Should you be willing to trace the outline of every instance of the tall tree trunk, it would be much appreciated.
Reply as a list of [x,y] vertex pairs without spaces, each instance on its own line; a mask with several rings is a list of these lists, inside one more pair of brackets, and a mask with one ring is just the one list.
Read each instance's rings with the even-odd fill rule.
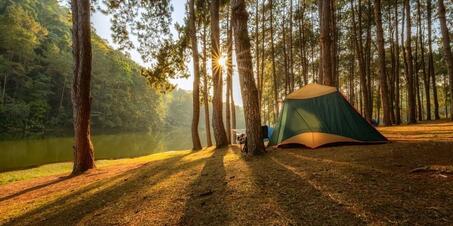
[[369,115],[372,115],[373,111],[373,87],[372,85],[373,81],[371,78],[371,64],[372,60],[371,51],[371,46],[372,40],[371,36],[372,18],[372,9],[371,0],[367,0],[367,28],[366,33],[365,54],[365,63],[367,80],[367,91],[368,89],[367,97],[369,106],[368,107],[369,111]]
[[203,60],[202,64],[203,80],[204,81],[203,88],[203,100],[204,104],[205,120],[205,128],[207,145],[208,147],[212,146],[211,129],[210,121],[209,100],[208,90],[209,84],[207,70],[207,43],[206,38],[207,34],[205,21],[203,19],[203,40],[202,38],[203,46]]
[[[355,59],[353,55],[351,58],[350,56],[350,63],[349,82],[349,102],[350,102],[352,106],[356,107],[355,102],[355,83],[354,85],[355,77]],[[351,41],[350,46],[352,50],[354,45],[352,38]],[[354,55],[354,51],[352,54]]]
[[305,0],[301,0],[303,6],[299,5],[300,14],[301,14],[298,21],[299,23],[299,38],[300,42],[301,42],[299,46],[300,54],[300,65],[301,63],[300,69],[301,71],[300,86],[309,84],[308,83],[308,68],[306,53],[306,49],[305,30],[305,26],[304,22],[305,16],[305,8],[306,10]]
[[330,0],[331,8],[331,23],[330,27],[331,33],[331,39],[332,41],[330,53],[332,65],[332,73],[331,77],[333,86],[337,87],[338,89],[339,85],[338,69],[339,51],[338,37],[337,20],[337,16],[335,4],[336,0]]
[[230,66],[230,64],[232,60],[232,53],[231,55],[232,47],[232,32],[229,8],[228,7],[227,28],[227,77],[226,84],[227,82],[226,95],[226,101],[225,105],[226,113],[226,128],[228,143],[231,144],[231,136],[232,132],[231,127],[231,111],[230,107],[231,107],[230,101],[231,93],[230,95],[231,89],[230,85],[231,86],[232,84],[230,82],[232,74],[232,66]]
[[193,112],[191,129],[192,135],[192,150],[198,150],[202,149],[202,148],[199,136],[198,129],[200,110],[199,88],[200,80],[199,64],[198,47],[197,34],[196,36],[195,13],[194,0],[189,0],[189,15],[190,13],[189,25],[191,45],[194,75],[193,88]]
[[243,98],[245,118],[247,139],[247,147],[250,154],[254,155],[262,153],[265,151],[261,131],[261,122],[258,99],[258,92],[254,81],[252,60],[250,49],[250,43],[247,26],[248,14],[246,11],[246,6],[244,0],[232,0],[231,4],[232,10],[232,22],[234,34],[235,52],[241,54],[236,54],[241,87],[241,93]]
[[[400,89],[400,55],[399,34],[398,30],[399,26],[398,19],[398,3],[399,2],[395,1],[394,7],[395,11],[395,56],[396,60],[395,64],[395,96],[395,112],[396,124],[399,124],[398,125],[402,123],[401,116],[401,105],[400,96],[401,98]],[[403,35],[400,36],[403,37]]]
[[278,117],[278,84],[276,72],[275,61],[275,51],[274,38],[273,19],[273,0],[269,0],[270,14],[270,19],[271,47],[272,69],[273,88],[274,100],[274,121],[275,123]]
[[3,82],[2,97],[2,105],[3,107],[5,103],[6,87],[8,74],[9,73],[5,72]]
[[412,40],[411,33],[411,24],[410,7],[409,0],[404,0],[405,7],[406,13],[406,48],[405,46],[406,52],[406,58],[408,66],[408,69],[406,74],[407,80],[408,101],[409,113],[409,123],[415,123],[417,122],[416,117],[416,106],[414,84],[414,72],[412,55],[411,40]]
[[[232,130],[236,129],[236,117],[235,104],[234,100],[233,95],[232,78],[230,81],[230,93],[231,107],[230,105],[231,113],[231,124]],[[232,143],[235,143],[236,140],[234,136],[232,139]]]
[[395,81],[396,73],[395,69],[396,65],[395,60],[396,62],[395,55],[395,48],[394,31],[395,29],[392,23],[392,4],[388,4],[388,11],[389,19],[388,17],[389,28],[389,32],[388,32],[390,43],[391,41],[390,52],[391,67],[390,76],[388,81],[389,89],[389,96],[390,114],[390,118],[393,125],[396,121],[395,116],[395,110],[394,106],[395,100]]
[[446,12],[443,0],[438,0],[438,14],[442,35],[442,39],[444,54],[444,59],[447,66],[449,78],[450,90],[450,119],[453,120],[453,57],[451,52],[450,43],[450,34],[447,26],[446,19],[446,15],[445,17]]
[[220,38],[219,23],[219,0],[212,0],[210,12],[211,12],[211,47],[212,51],[211,56],[212,58],[211,63],[214,92],[213,97],[213,119],[212,121],[216,145],[218,148],[226,146],[228,143],[227,137],[223,121],[222,100],[222,81],[223,83],[221,68],[219,64],[220,54],[220,47],[219,42]]
[[[362,111],[360,112],[364,113],[365,117],[370,122],[372,117],[369,101],[368,95],[369,95],[368,87],[367,83],[365,58],[363,49],[362,34],[362,27],[361,25],[362,21],[361,10],[362,8],[361,4],[361,0],[358,1],[359,4],[358,21],[356,21],[355,16],[354,2],[351,0],[352,21],[353,25],[353,33],[354,47],[356,54],[355,54],[358,60],[358,64],[360,77],[360,92],[362,97],[360,103]],[[355,24],[358,23],[358,26]]]
[[425,56],[425,48],[423,40],[424,35],[422,27],[421,12],[421,4],[420,0],[417,0],[417,7],[418,29],[420,30],[420,34],[419,39],[421,50],[421,62],[424,85],[424,89],[426,98],[426,118],[427,120],[431,120],[431,110],[430,89],[430,76],[426,73]]
[[390,114],[389,102],[388,93],[386,73],[384,41],[382,23],[381,4],[380,0],[375,0],[374,12],[375,18],[376,27],[377,43],[379,58],[379,71],[380,89],[381,99],[383,110],[383,122],[385,126],[391,125]]
[[423,119],[423,114],[420,91],[420,74],[419,72],[420,66],[418,58],[419,54],[418,55],[419,49],[419,42],[418,42],[420,34],[420,29],[419,31],[418,26],[416,26],[415,46],[414,61],[414,76],[415,74],[414,83],[414,87],[416,96],[417,106],[417,113],[418,121],[424,120]]
[[290,0],[289,19],[289,38],[288,42],[289,46],[289,56],[288,60],[289,70],[289,93],[293,92],[294,90],[294,70],[293,63],[294,65],[293,58],[293,13],[293,0]]
[[434,106],[434,117],[436,120],[440,119],[439,110],[439,106],[437,92],[436,78],[434,68],[434,64],[432,48],[432,0],[427,0],[427,12],[428,40],[428,81],[430,77],[432,81],[433,98]]
[[[265,74],[265,52],[266,54],[265,45],[265,0],[262,1],[261,14],[262,21],[261,26],[261,65],[260,80],[258,84],[259,96],[259,101],[261,104],[261,102],[263,99],[263,93],[264,81],[266,77]],[[260,104],[260,109],[264,109],[263,108]]]
[[[255,47],[255,51],[256,69],[257,75],[256,79],[257,85],[259,88],[260,78],[261,80],[260,71],[260,62],[259,58],[260,54],[259,43],[259,20],[260,22],[259,13],[259,0],[256,0],[255,5]],[[257,91],[260,92],[260,90]]]
[[[285,17],[286,16],[282,15],[282,41],[283,49],[284,65],[285,83],[285,96],[289,94],[290,93],[289,84],[289,74],[288,59],[287,46],[286,28],[285,24],[286,22]],[[285,14],[284,10],[286,7],[284,4],[283,9],[284,7],[282,14]]]
[[74,143],[73,148],[74,156],[73,175],[79,174],[95,167],[94,158],[93,146],[91,141],[90,122],[91,98],[90,93],[91,74],[92,62],[91,35],[91,30],[90,17],[91,9],[89,0],[72,0],[71,3],[73,28],[72,33],[74,68],[74,75],[72,91],[73,114],[74,136]]
[[319,14],[320,22],[320,57],[321,63],[320,76],[324,85],[334,86],[332,77],[333,73],[332,57],[331,52],[333,29],[331,28],[332,24],[332,15],[331,10],[332,12],[331,4],[330,0],[318,0],[318,7],[320,7],[320,16]]

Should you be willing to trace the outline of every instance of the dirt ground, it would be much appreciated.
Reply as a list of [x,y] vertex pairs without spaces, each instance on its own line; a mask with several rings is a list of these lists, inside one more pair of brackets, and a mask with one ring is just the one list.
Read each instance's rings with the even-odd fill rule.
[[352,145],[327,147],[316,149],[270,149],[267,155],[248,158],[243,158],[237,146],[216,150],[212,148],[201,151],[176,153],[163,159],[156,158],[146,163],[120,165],[94,171],[72,178],[55,176],[16,182],[0,186],[0,224],[13,225],[232,225],[412,225],[453,225],[453,122],[439,122],[405,126],[379,128],[392,141],[388,144],[374,145]]

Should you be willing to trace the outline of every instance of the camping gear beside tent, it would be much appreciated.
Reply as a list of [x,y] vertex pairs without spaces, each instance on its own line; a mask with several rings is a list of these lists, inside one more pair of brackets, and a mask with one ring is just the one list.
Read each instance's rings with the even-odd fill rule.
[[365,119],[356,111],[336,88],[317,84],[310,84],[288,95],[285,100],[280,116],[272,135],[271,141],[272,145],[282,146],[288,144],[301,144],[310,148],[316,148],[326,144],[339,143],[384,143],[388,140],[380,133]]

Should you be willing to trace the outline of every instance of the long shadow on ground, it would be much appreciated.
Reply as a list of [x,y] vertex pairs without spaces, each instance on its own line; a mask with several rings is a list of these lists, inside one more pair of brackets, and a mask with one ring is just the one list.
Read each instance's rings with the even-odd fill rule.
[[12,199],[16,197],[27,193],[53,185],[64,181],[68,179],[73,178],[72,176],[63,176],[58,178],[57,178],[46,183],[41,184],[33,187],[28,188],[18,192],[12,194],[7,196],[3,197],[0,198],[0,202],[6,201]]
[[199,176],[192,184],[189,189],[189,194],[190,196],[186,203],[184,215],[182,216],[180,224],[185,225],[225,225],[229,220],[229,216],[226,204],[224,199],[227,187],[227,183],[225,179],[226,174],[223,160],[226,153],[227,153],[227,149],[217,149],[207,161]]
[[436,224],[447,224],[453,222],[452,216],[453,194],[452,181],[443,181],[430,178],[415,177],[409,173],[397,173],[387,170],[379,170],[372,166],[331,160],[327,161],[319,161],[323,158],[316,159],[304,156],[303,152],[290,151],[282,151],[273,154],[269,157],[278,165],[289,170],[301,180],[305,180],[314,188],[336,202],[344,206],[370,224],[405,224],[409,222],[429,225]]
[[[178,165],[176,171],[168,170],[188,155],[182,155],[163,160],[160,160],[114,177],[94,183],[78,191],[71,193],[32,211],[24,214],[8,222],[7,225],[75,225],[85,216],[96,211],[108,206],[116,205],[119,199],[123,198],[127,195],[132,196],[137,199],[144,200],[148,197],[142,197],[141,191],[178,172],[203,162],[204,158],[199,159]],[[104,223],[94,220],[89,223],[93,225]],[[131,206],[135,207],[136,203],[129,203],[123,206]]]
[[316,189],[310,184],[286,168],[272,160],[269,155],[255,157],[246,162],[250,168],[258,190],[256,192],[262,194],[263,198],[269,198],[275,201],[279,209],[285,214],[283,218],[280,216],[275,216],[274,212],[264,213],[260,213],[268,215],[269,221],[274,220],[271,218],[280,217],[279,224],[292,225],[362,225],[366,223],[358,216],[346,208],[341,204],[334,201],[327,196]]

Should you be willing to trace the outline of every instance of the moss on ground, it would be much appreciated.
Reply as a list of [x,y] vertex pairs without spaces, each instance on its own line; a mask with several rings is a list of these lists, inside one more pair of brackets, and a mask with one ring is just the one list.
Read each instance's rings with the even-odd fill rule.
[[[108,224],[157,225],[362,225],[416,224],[429,225],[453,225],[453,174],[449,171],[435,169],[450,169],[453,165],[453,140],[446,134],[440,140],[432,139],[431,128],[438,128],[453,134],[453,123],[443,122],[439,124],[422,124],[418,126],[383,128],[384,135],[391,135],[391,143],[379,145],[356,145],[325,147],[316,150],[304,149],[285,149],[271,150],[264,156],[243,158],[237,146],[215,150],[211,148],[196,152],[182,152],[149,156],[139,163],[133,162],[103,168],[72,178],[56,178],[27,180],[0,186],[0,224],[23,225],[104,225]],[[412,171],[423,166],[431,166],[428,171]],[[417,134],[412,140],[410,134]]]

